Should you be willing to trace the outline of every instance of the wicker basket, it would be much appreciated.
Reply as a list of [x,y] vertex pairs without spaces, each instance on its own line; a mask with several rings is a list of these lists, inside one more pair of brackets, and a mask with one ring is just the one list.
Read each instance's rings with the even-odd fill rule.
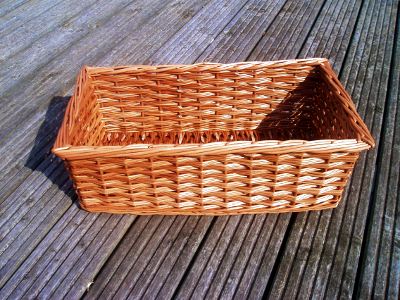
[[99,212],[145,214],[207,214],[212,215],[316,210],[336,207],[360,152],[374,145],[374,140],[357,113],[350,97],[338,80],[327,59],[311,59],[224,64],[204,63],[188,65],[100,67],[84,67],[79,76],[74,94],[70,101],[53,150],[55,154],[65,160],[80,199],[81,206],[88,211]]

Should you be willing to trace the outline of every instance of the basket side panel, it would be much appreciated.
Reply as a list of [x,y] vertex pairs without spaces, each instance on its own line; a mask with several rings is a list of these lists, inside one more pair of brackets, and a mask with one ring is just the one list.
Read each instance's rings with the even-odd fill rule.
[[132,133],[140,133],[135,137],[159,135],[166,132],[170,135],[185,132],[206,132],[211,133],[255,130],[266,116],[272,113],[292,90],[310,88],[302,84],[316,66],[299,64],[283,65],[265,67],[256,65],[250,68],[222,66],[218,67],[178,66],[148,70],[132,69],[109,71],[105,73],[92,71],[91,77],[95,87],[95,92],[108,136]]
[[295,153],[278,155],[265,153],[247,154],[231,154],[220,156],[207,155],[192,157],[156,157],[143,159],[121,158],[107,158],[71,161],[70,168],[80,199],[82,207],[90,211],[101,211],[119,213],[150,214],[230,214],[272,212],[303,211],[335,207],[340,199],[344,188],[358,157],[358,153],[337,152],[324,154],[312,153]]

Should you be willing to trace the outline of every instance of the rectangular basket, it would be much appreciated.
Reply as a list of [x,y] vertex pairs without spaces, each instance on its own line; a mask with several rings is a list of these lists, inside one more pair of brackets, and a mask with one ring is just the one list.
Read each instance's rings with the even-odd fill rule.
[[336,207],[360,152],[374,145],[374,140],[358,114],[350,97],[341,84],[326,59],[310,59],[223,64],[209,63],[182,65],[101,67],[84,67],[78,78],[75,91],[70,101],[53,150],[55,154],[65,160],[83,208],[93,212],[148,214],[204,214],[213,215],[317,210]]

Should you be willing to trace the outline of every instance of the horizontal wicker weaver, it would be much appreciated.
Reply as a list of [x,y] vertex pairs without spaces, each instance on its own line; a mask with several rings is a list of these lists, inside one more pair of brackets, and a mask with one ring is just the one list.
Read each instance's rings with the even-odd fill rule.
[[54,147],[53,152],[65,161],[84,209],[95,212],[146,214],[205,214],[214,215],[315,210],[336,207],[360,152],[374,145],[374,140],[356,111],[352,101],[325,58],[265,62],[250,62],[226,64],[206,63],[182,65],[100,67],[84,67],[79,75],[74,94],[70,101]]

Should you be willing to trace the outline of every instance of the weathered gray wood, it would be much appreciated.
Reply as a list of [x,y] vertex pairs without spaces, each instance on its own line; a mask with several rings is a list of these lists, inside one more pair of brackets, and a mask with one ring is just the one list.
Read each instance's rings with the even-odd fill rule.
[[178,258],[172,264],[169,255],[165,260],[162,266],[160,266],[155,276],[150,284],[150,288],[148,288],[143,296],[145,298],[158,298],[167,299],[172,298],[175,291],[184,274],[184,270],[191,270],[189,265],[196,251],[200,246],[200,244],[207,232],[213,219],[212,217],[201,217],[198,223],[181,251],[171,252],[171,256],[175,259],[176,255]]
[[285,1],[249,1],[246,5],[227,25],[224,29],[204,51],[196,61],[214,61],[227,63],[241,61],[245,60],[249,54],[249,51],[254,48],[254,47],[275,19],[285,3]]
[[126,274],[129,270],[129,266],[133,265],[142,251],[159,226],[163,218],[159,216],[154,217],[138,217],[127,233],[121,241],[120,245],[118,247],[111,255],[109,259],[100,272],[93,280],[93,285],[89,288],[85,298],[92,299],[98,299],[101,294],[113,278],[113,274],[117,273],[121,275],[122,269],[126,269]]
[[230,246],[225,253],[223,260],[222,260],[212,281],[209,285],[206,298],[215,299],[221,296],[222,289],[224,288],[224,284],[229,283],[226,281],[231,281],[240,278],[235,278],[232,268],[237,267],[237,269],[242,270],[250,256],[258,237],[263,224],[265,220],[265,216],[246,216],[238,226],[238,228],[235,234],[232,238]]
[[[171,39],[156,53],[152,57],[148,59],[148,63],[152,64],[161,62],[166,63],[190,63],[194,62],[207,46],[213,42],[217,34],[223,30],[232,19],[232,17],[238,14],[248,1],[242,1],[234,0],[235,5],[228,5],[225,1],[221,1],[214,6],[212,11],[211,11],[206,15],[199,14],[188,23],[189,28],[192,24],[195,26],[194,30],[181,30]],[[196,39],[190,38],[194,35],[196,35]]]
[[[73,215],[76,211],[72,213],[73,216],[65,228],[63,234],[46,240],[45,244],[41,242],[34,252],[36,256],[29,256],[19,270],[18,274],[13,276],[2,289],[11,293],[10,296],[13,298],[18,298],[23,296],[27,289],[31,288],[29,295],[35,297],[42,287],[56,271],[59,266],[73,250],[83,236],[93,237],[94,232],[88,230],[97,218],[94,216],[87,216],[83,213],[78,212],[77,214]],[[21,271],[25,272],[24,276],[19,275]],[[27,260],[30,263],[26,264]]]
[[[54,21],[54,24],[45,24],[48,26],[53,25],[47,31],[38,37],[22,31],[20,38],[16,37],[14,32],[10,35],[14,42],[12,47],[8,47],[8,52],[2,54],[3,57],[2,70],[0,70],[0,86],[5,90],[10,88],[19,82],[17,75],[22,73],[25,76],[41,66],[46,62],[41,58],[45,57],[47,61],[52,59],[70,47],[70,45],[99,28],[113,16],[121,12],[126,10],[130,11],[134,14],[132,7],[138,8],[137,3],[129,5],[129,0],[123,0],[119,1],[96,1],[94,5],[89,5],[84,1],[85,5],[81,7],[75,3],[63,2],[76,7],[78,13],[71,15],[63,14],[66,8],[61,5],[57,8],[63,17],[54,16],[54,10],[51,17],[47,11],[43,18]],[[37,17],[35,21],[41,23],[46,22]],[[36,28],[35,24],[27,24],[28,27]],[[7,38],[5,38],[3,43],[7,43]],[[42,32],[47,28],[41,28]],[[35,34],[40,34],[40,32],[35,32]]]
[[[69,93],[74,82],[74,78],[82,65],[92,63],[102,63],[98,61],[105,55],[112,56],[111,50],[116,48],[123,39],[130,34],[140,35],[138,27],[149,21],[149,18],[157,16],[164,7],[159,5],[160,1],[155,0],[150,2],[142,1],[131,5],[118,14],[114,14],[108,21],[98,28],[93,28],[88,36],[82,35],[80,39],[73,39],[68,35],[68,31],[53,41],[41,40],[41,47],[33,48],[33,50],[44,52],[40,48],[46,48],[47,43],[54,43],[53,47],[64,51],[53,50],[33,64],[25,64],[23,73],[19,75],[18,88],[5,90],[3,100],[11,96],[13,101],[6,101],[0,110],[0,114],[6,115],[0,122],[9,123],[11,129],[13,124],[19,124],[19,129],[16,133],[15,140],[24,134],[26,128],[32,129],[32,125],[41,122],[48,105],[48,101],[38,107],[38,103],[51,100],[47,96],[37,92],[41,90],[45,91],[51,95],[61,95]],[[24,118],[15,118],[22,106],[30,105],[33,100],[36,107],[35,112],[40,111],[40,116],[34,114],[29,116],[29,122],[18,123]],[[26,94],[21,92],[21,87],[29,89],[30,95],[42,96],[33,98]],[[0,138],[1,146],[13,143],[14,139],[6,140]],[[32,85],[29,80],[35,76],[44,79]],[[79,36],[79,25],[72,33]],[[186,9],[187,5],[183,4],[175,8]],[[62,79],[65,82],[63,86],[56,82]],[[2,132],[4,139],[10,132]],[[82,20],[80,19],[75,20],[77,26]],[[102,39],[106,34],[111,35],[106,39]],[[97,45],[88,50],[88,45]],[[35,57],[35,52],[27,52]],[[65,78],[70,78],[66,83]],[[167,10],[172,8],[167,6]],[[27,127],[20,126],[25,124]],[[73,51],[69,51],[72,47]]]
[[[170,9],[172,9],[171,7]],[[36,184],[37,184],[37,183],[36,182]]]
[[[340,27],[340,12],[343,12],[347,10],[347,5],[352,1],[326,1],[320,13],[321,17],[317,18],[313,28],[310,33],[309,37],[306,41],[304,46],[300,54],[302,54],[306,56],[322,54],[325,49],[326,41],[327,39],[332,38],[331,34],[333,27]],[[320,32],[325,34],[318,35],[314,32]]]
[[[137,57],[141,57],[143,59],[158,49],[153,49],[150,47],[157,47],[158,43],[162,43],[167,39],[169,34],[173,34],[175,29],[180,27],[179,24],[187,21],[187,20],[196,10],[201,8],[201,4],[208,3],[205,0],[204,2],[188,3],[177,2],[176,4],[172,3],[166,7],[166,11],[158,15],[159,20],[156,25],[153,21],[151,25],[142,30],[138,30],[133,33],[139,41],[143,41],[143,44],[134,39],[128,39],[129,43],[125,41],[124,45],[131,45],[126,51],[133,51]],[[134,24],[128,16],[122,18],[118,18],[113,22],[109,22],[101,34],[107,34],[114,29],[118,22],[122,22],[121,28],[116,27],[121,31],[132,34],[132,23],[139,27],[140,22],[144,22],[143,18],[151,13],[145,10],[142,15],[138,15],[133,20],[137,21]],[[97,31],[95,33],[82,41],[79,42],[80,47],[82,47],[81,51],[87,50],[87,45],[93,44],[101,38]],[[71,65],[70,60],[73,60],[73,56],[70,52],[66,52],[66,57],[60,57],[57,61],[57,69],[59,65],[71,67],[70,72],[75,68],[77,70],[77,66]],[[26,122],[27,128],[21,127],[18,132],[25,137],[25,133],[32,129],[32,124],[37,124],[39,121],[31,121]],[[7,168],[12,167],[14,159],[13,160],[14,155],[19,155],[13,151],[13,155],[8,157],[10,162],[7,164]],[[106,57],[102,60],[107,59],[114,57],[115,53],[111,52],[105,53]],[[53,84],[42,88],[53,88],[59,85],[59,82],[53,82]],[[161,31],[164,26],[163,21],[167,22],[168,31],[165,30]],[[156,34],[149,32],[149,27],[153,30],[160,29]],[[11,140],[7,148],[14,149],[14,146]],[[35,105],[33,108],[35,112],[40,111]],[[77,75],[74,73],[69,75],[71,79]],[[83,63],[86,56],[83,56],[80,59]],[[183,19],[179,18],[182,14],[186,16]],[[128,18],[129,21],[124,23],[123,20]],[[169,24],[172,22],[178,22],[178,24]],[[100,57],[103,55],[103,51],[99,53]],[[191,13],[187,14],[188,9],[190,9]],[[100,58],[98,58],[98,63],[101,64]],[[112,36],[118,37],[118,33]],[[106,47],[112,47],[112,43]],[[75,44],[74,49],[79,48]],[[147,38],[152,35],[152,39]],[[62,69],[62,73],[67,69]],[[174,14],[178,17],[173,18]],[[27,89],[31,88],[30,85]],[[25,126],[24,122],[21,123]],[[23,148],[22,146],[17,149]],[[73,80],[71,80],[71,86]],[[136,47],[135,49],[132,45]],[[97,53],[96,51],[93,55]]]
[[312,2],[306,1],[296,1],[290,6],[290,1],[284,8],[281,14],[279,14],[275,22],[271,24],[270,30],[266,31],[264,37],[258,42],[257,46],[247,59],[252,60],[271,60],[297,57],[302,45],[306,38],[315,20],[323,6],[324,0]]
[[[77,290],[75,292],[82,294],[87,286],[80,284],[76,284],[78,277],[84,272],[89,275],[96,274],[108,256],[107,253],[111,253],[119,241],[124,235],[135,216],[119,216],[113,215],[102,227],[100,231],[91,228],[88,233],[93,231],[96,235],[94,239],[87,238],[87,234],[82,238],[74,250],[73,255],[69,255],[65,262],[60,267],[43,289],[40,292],[39,297],[47,298],[51,292],[52,297],[59,299],[64,297],[71,290],[72,286],[76,286]],[[87,243],[88,247],[83,247]],[[62,281],[59,279],[64,277]],[[28,290],[27,294],[30,294]],[[104,223],[98,222],[95,223]]]
[[2,2],[0,6],[0,16],[2,20],[0,27],[0,37],[5,33],[15,30],[26,22],[38,16],[57,4],[57,3],[61,1],[37,0],[28,1],[26,0],[11,0]]
[[204,247],[201,248],[196,260],[193,264],[191,270],[194,270],[188,274],[184,280],[181,288],[176,295],[180,299],[189,299],[201,293],[206,293],[207,284],[211,279],[216,270],[213,266],[218,265],[222,258],[226,249],[228,246],[237,226],[241,220],[241,216],[235,216],[233,217],[219,217],[212,228],[210,233],[204,243]]
[[[0,47],[4,49],[0,55],[0,60],[5,60],[14,54],[29,46],[34,41],[49,32],[54,28],[58,26],[65,26],[69,19],[82,10],[89,8],[89,7],[96,2],[93,0],[82,2],[75,0],[68,1],[61,1],[43,13],[39,14],[33,18],[21,24],[15,24],[14,30],[2,36],[0,43]],[[50,6],[52,6],[50,1]]]
[[[48,163],[55,161],[55,157],[51,153],[51,148],[54,143],[56,135],[62,120],[66,106],[65,105],[60,108],[58,113],[53,114],[50,112],[46,113],[46,116],[50,114],[55,118],[45,118],[50,120],[44,122],[40,127],[39,131],[36,136],[34,144],[30,148],[22,147],[27,149],[25,149],[18,159],[14,159],[14,162],[7,167],[1,163],[1,168],[5,175],[0,180],[0,204],[31,174],[33,170],[39,169],[40,171],[44,171],[48,167]],[[7,171],[2,168],[6,168],[9,170]],[[69,99],[69,97],[64,97],[65,99]],[[65,104],[68,102],[64,101],[62,102]],[[26,167],[22,167],[23,164]]]
[[[400,41],[398,37],[398,32],[399,20],[397,17],[397,34],[394,38],[395,43],[392,55],[392,60],[390,74],[391,75],[385,109],[386,117],[384,121],[382,132],[382,137],[378,157],[378,162],[376,172],[376,189],[372,199],[371,217],[366,221],[371,223],[367,224],[366,241],[365,251],[361,268],[360,286],[358,290],[358,296],[366,298],[372,296],[378,298],[389,298],[394,299],[399,297],[399,272],[400,258],[394,253],[398,252],[398,246],[396,242],[397,237],[395,232],[396,216],[396,212],[399,195],[399,174],[398,170],[399,162],[399,126],[400,122],[399,117],[399,83],[400,79],[399,58]],[[395,15],[396,11],[392,11],[392,15]]]
[[[15,218],[10,220],[16,223],[13,227],[9,228],[3,230],[3,228],[7,227],[8,223],[7,223],[2,227],[2,238],[0,244],[0,256],[4,263],[7,259],[7,251],[8,253],[8,258],[14,255],[16,249],[29,237],[40,223],[53,209],[64,197],[64,191],[59,192],[59,186],[54,185],[42,195],[40,195],[40,201],[35,205],[25,214],[16,221]],[[62,187],[66,189],[71,189],[71,184],[65,181],[65,183]],[[70,205],[72,202],[63,200],[65,203]],[[69,195],[73,195],[73,193],[69,193]],[[68,177],[64,176],[65,180]]]
[[[305,272],[304,278],[302,284],[303,287],[302,292],[306,295],[310,295],[312,292],[320,297],[324,290],[331,265],[331,259],[333,258],[335,249],[334,241],[332,239],[325,241],[326,237],[326,233],[331,224],[331,220],[335,218],[335,212],[326,211],[322,213],[322,217],[319,226],[320,233],[316,236],[316,241],[313,246],[314,253],[311,254],[311,260],[315,263],[317,260],[317,268],[312,268],[308,267]],[[363,51],[368,31],[368,24],[370,24],[370,18],[374,10],[372,2],[368,2],[361,10],[358,23],[353,34],[353,40],[358,42],[348,49],[348,61],[354,60],[363,56],[354,54],[357,51]],[[357,67],[353,67],[351,63],[348,62],[342,66],[342,74],[351,74]],[[342,75],[342,82],[346,83],[347,89],[354,87],[354,83],[349,82],[349,77],[345,75]],[[344,207],[343,203],[336,209],[336,213],[339,213],[346,208]],[[322,256],[321,241],[326,242],[323,249],[324,253]],[[346,202],[346,197],[344,197],[343,202]],[[363,24],[367,24],[365,28],[363,28]],[[351,180],[349,185],[351,187]]]
[[[312,241],[312,235],[310,234],[314,228],[310,228],[310,226],[304,226],[311,218],[313,224],[318,224],[318,215],[314,214],[301,213],[301,214],[296,215],[295,223],[290,233],[290,234],[296,238],[290,238],[285,246],[285,250],[282,261],[280,263],[278,273],[275,278],[271,293],[269,295],[271,298],[276,299],[283,298],[294,299],[297,293],[297,289],[296,289],[298,282],[301,277],[301,272],[304,266],[307,261],[310,249],[310,244]],[[294,259],[295,260],[302,263],[293,264]],[[299,244],[302,240],[302,246],[300,249]]]
[[[248,0],[243,1],[239,0],[229,1],[222,1],[212,2],[195,16],[165,44],[161,46],[157,52],[147,58],[144,62],[150,64],[171,63],[175,60],[177,56],[182,55],[180,63],[192,63],[207,46],[213,41],[215,37],[240,10]],[[129,57],[129,60],[136,62],[142,61],[140,56],[135,55],[135,57]]]
[[[74,262],[88,245],[96,236],[98,232],[102,229],[103,225],[109,221],[110,217],[109,215],[101,215],[97,219],[95,215],[86,215],[79,227],[76,228],[74,233],[70,235],[63,245],[57,250],[51,261],[46,258],[47,250],[42,256],[42,260],[37,263],[33,269],[35,273],[27,273],[29,274],[33,274],[34,281],[29,283],[30,288],[27,290],[17,288],[13,291],[32,298],[40,297],[38,293],[44,293],[49,296],[60,282],[69,273],[65,272],[60,272],[60,265],[69,264],[68,268],[72,268]],[[72,258],[72,265],[71,262],[70,258]],[[114,225],[116,220],[114,220]]]
[[[356,207],[353,214],[349,216],[353,209],[347,206],[346,213],[342,227],[340,237],[346,237],[350,230],[349,225],[354,223],[350,239],[345,239],[349,242],[347,253],[341,246],[345,244],[339,240],[339,246],[336,251],[341,254],[335,255],[335,262],[332,271],[334,272],[338,270],[338,274],[343,274],[340,282],[339,280],[340,276],[331,276],[327,291],[327,295],[334,295],[338,294],[346,297],[352,294],[354,286],[354,279],[356,275],[356,269],[355,267],[358,263],[365,226],[365,225],[373,182],[373,174],[375,167],[377,150],[368,152],[365,163],[363,181],[356,185],[359,195],[350,194],[348,198],[348,204],[354,204],[358,202],[358,207]],[[381,127],[386,96],[386,90],[388,79],[388,73],[383,71],[389,69],[393,36],[390,32],[395,21],[389,19],[391,6],[396,4],[386,3],[387,5],[380,8],[380,12],[385,14],[385,17],[376,24],[380,26],[376,31],[376,39],[379,38],[382,45],[388,44],[389,48],[381,47],[377,48],[373,46],[369,60],[375,63],[369,65],[360,99],[370,99],[362,102],[369,104],[365,108],[366,113],[364,119],[366,123],[370,125],[371,130],[377,141],[377,147],[379,147],[381,134]],[[380,87],[378,95],[378,89],[370,88],[375,85]],[[363,105],[358,107],[360,112],[363,113]],[[341,264],[345,261],[343,268]],[[385,59],[385,56],[389,58],[389,60]],[[354,216],[356,216],[355,220],[353,221]]]
[[[49,172],[42,173],[39,171],[27,180],[20,186],[5,200],[0,205],[1,212],[3,217],[0,222],[1,230],[0,229],[1,234],[6,234],[20,219],[37,201],[40,201],[40,197],[54,184],[49,179],[49,177],[53,179],[64,173],[63,165],[57,164],[52,164],[48,170],[45,170]],[[15,212],[19,213],[16,216]]]
[[[144,293],[149,290],[149,294],[156,292],[159,282],[154,278],[157,276],[166,278],[169,271],[178,259],[180,253],[186,245],[191,234],[197,230],[200,217],[194,216],[189,217],[184,225],[174,238],[169,234],[154,254],[139,278],[133,287],[130,291],[129,295],[130,299],[134,297],[138,298],[145,297]],[[203,222],[200,223],[207,226],[209,222]],[[211,221],[210,217],[207,221]],[[146,289],[150,286],[150,290]],[[148,295],[148,299],[152,299]]]
[[[42,241],[42,247],[35,248],[31,255],[27,258],[21,257],[20,253],[16,252],[14,260],[9,260],[6,266],[12,268],[16,265],[19,267],[18,263],[20,262],[21,267],[2,288],[0,294],[4,298],[10,294],[22,280],[22,285],[27,284],[31,284],[35,277],[31,277],[27,275],[31,267],[40,259],[42,254],[49,249],[53,242],[57,239],[64,238],[68,238],[68,234],[71,234],[79,225],[85,214],[81,211],[79,220],[76,217],[74,222],[70,223],[71,220],[76,214],[78,210],[73,208],[66,211],[66,213],[62,215],[61,219],[56,223],[53,229]],[[50,251],[53,251],[52,256],[44,256],[50,260],[56,253],[58,247],[53,245]],[[63,232],[63,235],[59,236],[59,232]],[[11,270],[13,274],[15,270]],[[39,236],[40,239],[44,237]],[[28,243],[24,246],[30,245]],[[60,245],[63,245],[63,241]],[[24,290],[20,291],[24,293]],[[48,229],[46,233],[50,230]]]
[[[353,267],[354,267],[354,266],[353,265]],[[325,270],[325,272],[326,272],[326,271]],[[353,277],[353,279],[354,279],[354,278]]]
[[8,0],[2,2],[2,6],[0,8],[0,16],[2,17],[7,14],[13,11],[14,11],[20,6],[27,2],[29,0]]
[[[389,134],[392,127],[394,127],[394,136],[392,144],[391,142],[392,150],[390,164],[389,180],[387,184],[388,188],[385,212],[383,218],[383,230],[381,243],[379,260],[376,272],[376,277],[373,295],[377,297],[384,295],[389,298],[394,299],[399,298],[400,288],[400,224],[399,220],[400,212],[400,180],[397,166],[400,166],[400,107],[399,103],[400,95],[399,89],[400,79],[400,40],[399,36],[400,24],[399,12],[397,18],[395,41],[396,45],[393,53],[392,62],[392,75],[388,99],[392,103],[397,103],[396,119],[392,124],[394,107],[389,106],[386,126],[388,129],[385,133]],[[387,160],[383,159],[383,166]],[[384,139],[383,143],[390,142]],[[382,135],[386,138],[386,134]],[[368,251],[365,256],[368,256]]]
[[[146,244],[139,241],[135,247],[140,247],[141,251],[138,253],[134,253],[135,257],[134,261],[126,261],[118,267],[120,271],[113,274],[108,284],[104,289],[101,295],[101,298],[106,299],[110,299],[114,297],[125,297],[129,294],[130,288],[140,278],[141,274],[146,267],[152,256],[159,247],[177,234],[184,225],[187,219],[186,217],[164,217],[164,218],[152,236],[148,236]],[[126,282],[122,280],[126,278]]]
[[[284,214],[279,216],[273,232],[272,232],[268,246],[265,250],[265,252],[256,274],[252,280],[251,286],[248,290],[244,289],[240,286],[237,294],[236,299],[242,299],[238,296],[243,293],[248,293],[248,297],[252,299],[260,299],[264,297],[267,286],[271,278],[271,276],[276,274],[272,274],[275,263],[278,258],[278,254],[283,242],[284,236],[289,224],[290,219],[290,215]],[[263,247],[260,244],[259,247]]]
[[[66,93],[70,93],[73,82],[73,78],[81,65],[85,63],[85,58],[83,54],[88,51],[87,46],[95,43],[104,42],[101,37],[108,34],[113,31],[118,26],[120,30],[113,37],[118,39],[119,35],[128,34],[147,19],[158,11],[156,8],[160,7],[159,1],[152,2],[147,1],[134,4],[126,9],[131,14],[123,13],[120,15],[116,14],[105,24],[75,44],[73,48],[76,52],[71,56],[71,52],[65,51],[59,55],[69,56],[64,62],[60,64],[60,57],[56,58],[51,68],[59,69],[62,65],[61,71],[56,73],[60,82],[66,82],[60,78],[67,76],[71,78],[69,87]],[[5,153],[11,154],[3,157],[2,164],[4,167],[2,174],[7,174],[15,165],[20,160],[15,161],[14,157],[24,158],[28,156],[35,135],[31,133],[36,124],[37,128],[43,119],[46,106],[43,106],[39,118],[29,118],[29,122],[26,122],[26,129],[20,122],[16,134],[9,139],[2,149]],[[24,95],[20,95],[22,90],[17,90],[15,94],[11,93],[14,102],[20,99],[25,102],[31,97]],[[32,86],[28,86],[27,89],[33,88],[38,85],[44,90],[53,93],[47,89],[60,85],[58,81],[53,81],[53,85],[49,86],[43,85],[36,83]],[[37,60],[42,64],[48,65],[49,60],[55,57],[44,56],[44,59]],[[29,63],[24,67],[30,70],[23,69],[23,73],[28,73],[36,71]],[[109,39],[110,44],[107,44],[107,48],[113,47],[113,40]],[[62,45],[53,48],[63,48],[65,40],[61,39]],[[43,96],[35,99],[39,102],[44,100]],[[75,57],[79,53],[83,55],[79,60]],[[43,74],[51,72],[49,67]],[[67,63],[68,60],[76,62],[75,64]],[[36,113],[41,110],[36,106]],[[12,121],[20,121],[17,117]],[[64,74],[69,68],[69,74]],[[31,90],[31,95],[36,93]],[[52,145],[47,145],[48,150]],[[145,5],[146,9],[141,8]],[[47,40],[42,43],[46,44]]]
[[[237,260],[233,265],[228,278],[221,292],[220,296],[225,299],[230,299],[234,297],[238,299],[243,299],[247,297],[251,287],[253,279],[256,273],[265,268],[260,265],[263,260],[263,256],[267,255],[271,258],[269,262],[273,263],[274,259],[273,254],[278,243],[272,239],[274,230],[280,231],[277,227],[278,214],[264,217],[260,216],[255,216],[255,222],[253,223],[254,231],[248,231],[244,245],[239,252]],[[287,215],[282,217],[289,221],[289,216]],[[259,226],[258,222],[263,222],[262,226]],[[254,244],[253,238],[257,239]],[[285,229],[285,225],[280,227]]]
[[[231,266],[243,241],[243,233],[248,231],[254,218],[254,216],[247,215],[240,218],[240,222],[235,226],[225,227],[232,232],[225,237],[225,231],[223,234],[212,255],[208,261],[202,275],[197,283],[195,288],[191,296],[196,299],[213,298],[218,297],[219,291],[215,289],[221,286],[225,281],[227,269]],[[183,289],[186,288],[184,284]]]

